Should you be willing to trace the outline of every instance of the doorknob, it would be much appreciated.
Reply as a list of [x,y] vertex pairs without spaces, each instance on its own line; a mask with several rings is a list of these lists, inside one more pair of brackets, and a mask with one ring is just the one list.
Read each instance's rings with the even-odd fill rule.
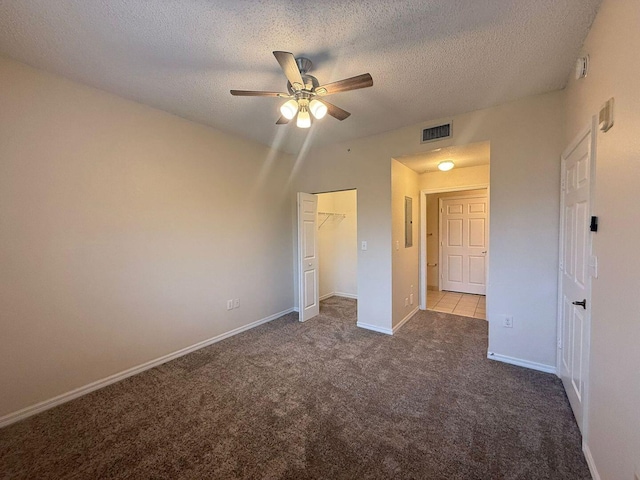
[[573,301],[572,304],[578,306],[582,306],[584,310],[585,308],[586,310],[586,299],[585,299],[581,301]]
[[309,264],[308,262],[308,266],[312,266],[312,265],[311,261]]

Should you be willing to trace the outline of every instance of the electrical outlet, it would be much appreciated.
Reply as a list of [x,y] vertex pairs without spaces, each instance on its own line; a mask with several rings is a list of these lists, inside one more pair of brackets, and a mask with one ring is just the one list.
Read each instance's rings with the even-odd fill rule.
[[368,248],[368,246],[367,241],[362,241],[361,244],[361,249],[362,251],[366,251]]
[[233,300],[231,299],[232,300],[227,300],[227,310],[230,310],[234,308],[233,305]]
[[508,328],[513,328],[513,316],[504,316],[503,319],[503,327]]
[[409,297],[409,301],[410,305],[413,305],[414,301],[414,295],[412,292]]
[[235,299],[233,304],[233,308],[239,308],[240,306],[240,299]]

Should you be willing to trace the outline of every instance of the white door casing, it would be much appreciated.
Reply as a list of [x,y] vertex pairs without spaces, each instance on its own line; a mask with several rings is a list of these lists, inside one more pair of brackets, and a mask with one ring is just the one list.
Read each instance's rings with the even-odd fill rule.
[[488,249],[488,220],[487,213],[488,204],[486,195],[440,198],[440,289],[465,293],[486,295],[486,261]]
[[299,192],[297,196],[298,216],[298,291],[299,321],[306,321],[319,314],[319,292],[317,226],[317,195]]
[[[562,155],[561,216],[560,228],[559,295],[558,315],[559,319],[558,346],[558,370],[580,430],[585,435],[584,415],[586,399],[586,390],[590,337],[591,277],[594,272],[590,269],[591,249],[591,236],[590,229],[592,178],[595,159],[594,138],[591,128],[581,134]],[[573,303],[585,301],[585,306]]]

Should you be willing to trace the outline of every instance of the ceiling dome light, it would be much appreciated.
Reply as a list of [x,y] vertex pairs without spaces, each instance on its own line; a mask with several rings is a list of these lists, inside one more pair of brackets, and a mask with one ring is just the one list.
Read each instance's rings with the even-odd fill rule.
[[315,99],[310,102],[309,107],[311,112],[316,119],[322,119],[326,114],[328,110],[327,106],[323,103]]
[[298,104],[296,100],[292,99],[281,105],[280,110],[282,115],[289,120],[293,119],[298,111]]
[[440,162],[438,165],[438,169],[441,171],[448,171],[454,168],[454,162],[450,160],[448,160],[446,161]]
[[306,107],[301,107],[297,118],[297,127],[302,128],[309,128],[311,125],[311,119],[308,108]]

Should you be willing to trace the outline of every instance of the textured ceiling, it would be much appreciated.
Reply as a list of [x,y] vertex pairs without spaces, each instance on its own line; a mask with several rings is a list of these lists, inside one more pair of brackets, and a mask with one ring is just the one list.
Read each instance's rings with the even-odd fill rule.
[[431,172],[436,171],[439,163],[446,160],[450,160],[454,162],[456,168],[462,168],[490,164],[490,142],[482,142],[474,143],[462,146],[454,146],[436,149],[429,152],[419,154],[396,157],[396,159],[408,167],[419,173]]
[[[194,0],[152,1],[128,0],[0,0],[0,52],[20,61],[214,127],[295,153],[307,140],[313,144],[341,141],[379,133],[428,120],[491,106],[524,96],[563,88],[601,0],[448,0],[368,1]],[[286,81],[271,51],[282,50],[309,57],[314,63],[313,73],[323,84],[369,71],[375,80],[372,88],[336,94],[328,99],[353,114],[343,122],[327,117],[306,131],[292,125],[276,126],[280,98],[234,98],[229,89],[284,90]]]

